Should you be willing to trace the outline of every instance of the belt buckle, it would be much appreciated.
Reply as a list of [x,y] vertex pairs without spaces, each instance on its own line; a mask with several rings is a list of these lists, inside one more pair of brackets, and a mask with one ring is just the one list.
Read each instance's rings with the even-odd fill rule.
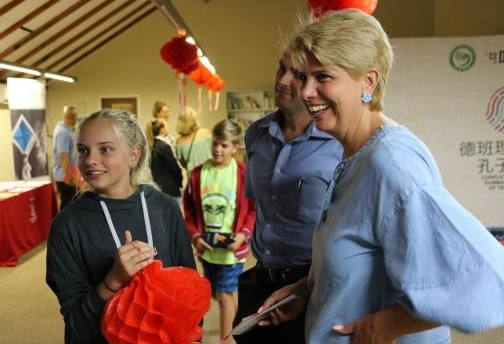
[[270,278],[270,280],[274,283],[278,283],[282,282],[283,283],[287,283],[287,278],[286,274],[288,271],[289,270],[281,269],[266,269],[268,270],[268,274]]

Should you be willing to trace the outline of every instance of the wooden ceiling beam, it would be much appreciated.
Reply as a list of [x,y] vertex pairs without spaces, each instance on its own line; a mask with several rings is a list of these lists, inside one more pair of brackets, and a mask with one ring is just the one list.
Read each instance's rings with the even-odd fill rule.
[[27,59],[33,56],[41,50],[47,47],[58,39],[66,34],[76,27],[84,23],[105,8],[110,5],[117,0],[106,0],[100,4],[90,10],[81,16],[58,32],[52,36],[47,39],[43,42],[16,60],[16,63],[22,63]]
[[55,4],[61,0],[49,0],[44,4],[40,6],[21,19],[10,26],[2,32],[0,34],[0,40],[4,38],[11,33],[16,30],[20,28],[29,21],[45,11]]
[[[29,42],[34,39],[55,24],[62,20],[75,11],[87,3],[91,0],[81,0],[65,10],[56,16],[52,18],[37,29],[32,32],[20,40],[16,42],[4,51],[0,53],[0,59],[2,59],[9,55],[25,44]],[[22,60],[17,62],[24,61]]]
[[120,13],[124,10],[131,5],[135,3],[135,0],[130,0],[124,3],[116,9],[105,16],[93,24],[88,26],[88,27],[77,34],[73,36],[55,48],[38,60],[31,64],[32,66],[37,67],[42,63],[48,60],[53,56],[75,42],[83,36],[100,26],[108,20],[113,17]]
[[144,13],[112,35],[88,51],[60,69],[60,74],[77,63],[113,39],[149,15],[157,10],[155,7],[148,10]]
[[[78,53],[91,44],[115,28],[117,28],[123,22],[133,17],[138,13],[148,6],[152,6],[149,2],[145,2],[128,13],[110,25],[99,33],[77,47],[50,65],[45,69],[52,69],[67,59],[73,56],[79,55]],[[122,32],[157,9],[154,6],[150,9],[140,17],[136,19],[122,29],[117,31]],[[58,70],[60,73],[73,65],[82,59],[80,56],[86,56],[90,53],[86,53],[81,55],[70,63],[59,69]],[[109,37],[116,37],[118,34],[114,34]],[[100,46],[104,45],[101,43],[96,46]],[[95,51],[94,47],[92,50]]]
[[0,8],[0,17],[16,6],[25,1],[26,0],[13,0],[11,1]]

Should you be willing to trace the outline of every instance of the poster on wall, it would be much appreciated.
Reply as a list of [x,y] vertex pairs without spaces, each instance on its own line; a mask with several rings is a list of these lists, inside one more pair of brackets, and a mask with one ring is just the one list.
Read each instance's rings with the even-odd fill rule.
[[16,180],[28,180],[34,177],[48,175],[46,135],[45,108],[45,83],[39,80],[18,78],[7,78],[7,95],[11,118],[12,140],[15,172]]
[[434,155],[443,177],[444,186],[452,193],[459,202],[476,216],[488,227],[499,229],[504,227],[504,80],[504,35],[475,37],[411,38],[392,39],[395,55],[395,59],[387,89],[385,101],[385,111],[387,115],[409,128],[425,142]]

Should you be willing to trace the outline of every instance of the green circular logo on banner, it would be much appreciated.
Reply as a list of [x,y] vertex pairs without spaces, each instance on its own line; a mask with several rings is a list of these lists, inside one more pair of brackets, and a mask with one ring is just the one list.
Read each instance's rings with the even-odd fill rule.
[[466,71],[470,69],[474,64],[476,60],[476,54],[473,48],[467,45],[459,45],[454,48],[451,52],[449,57],[450,63],[453,68],[458,71]]

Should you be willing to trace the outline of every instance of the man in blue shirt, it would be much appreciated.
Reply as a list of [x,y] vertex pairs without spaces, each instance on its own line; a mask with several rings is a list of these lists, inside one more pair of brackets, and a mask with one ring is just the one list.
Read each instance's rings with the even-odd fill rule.
[[[53,177],[56,183],[58,192],[60,195],[60,209],[62,209],[73,200],[76,194],[76,178],[72,174],[70,170],[71,166],[76,165],[76,161],[74,153],[74,145],[73,130],[77,122],[77,112],[73,106],[65,106],[63,110],[63,121],[58,122],[54,130],[53,137]],[[65,182],[65,175],[68,178]]]
[[[239,302],[235,325],[244,317],[256,312],[266,298],[280,287],[294,282],[306,276],[310,266],[313,229],[322,212],[322,206],[324,197],[332,186],[331,182],[335,168],[341,160],[343,151],[341,145],[329,135],[317,129],[298,94],[299,84],[293,73],[289,55],[283,55],[279,63],[279,67],[275,77],[275,100],[279,110],[253,123],[246,132],[245,141],[247,156],[246,189],[248,197],[256,200],[256,221],[252,244],[252,250],[257,262],[256,266],[242,274],[239,281]],[[250,331],[234,338],[238,344],[255,343],[304,343],[304,314],[292,322],[273,327],[255,327]]]

